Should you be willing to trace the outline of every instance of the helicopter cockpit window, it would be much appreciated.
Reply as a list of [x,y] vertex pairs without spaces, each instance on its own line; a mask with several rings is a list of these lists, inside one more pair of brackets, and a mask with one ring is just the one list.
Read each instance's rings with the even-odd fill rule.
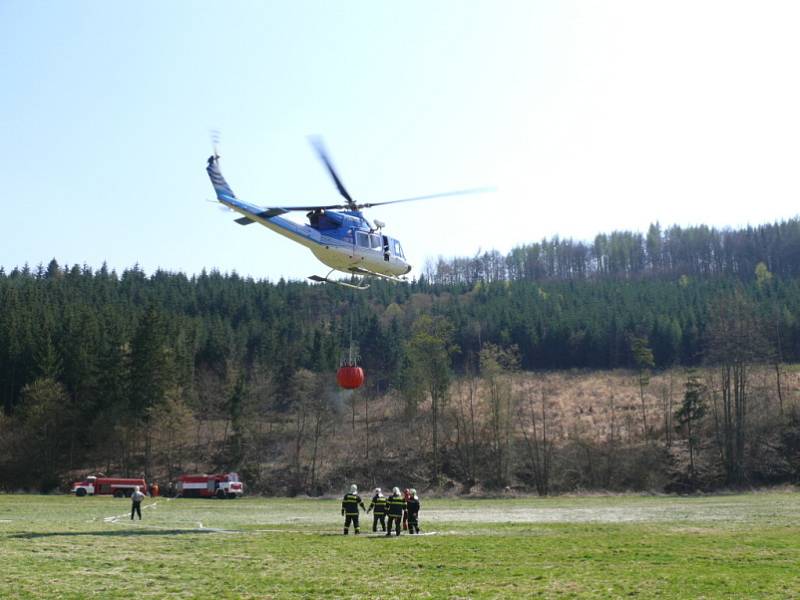
[[369,235],[363,232],[356,232],[356,243],[359,247],[370,248],[370,244]]
[[401,258],[405,258],[403,252],[402,248],[400,244],[397,240],[393,240],[393,244],[394,246],[393,250],[395,255]]
[[371,234],[370,237],[370,244],[372,249],[378,249],[378,250],[382,249],[382,244],[380,236],[378,235]]

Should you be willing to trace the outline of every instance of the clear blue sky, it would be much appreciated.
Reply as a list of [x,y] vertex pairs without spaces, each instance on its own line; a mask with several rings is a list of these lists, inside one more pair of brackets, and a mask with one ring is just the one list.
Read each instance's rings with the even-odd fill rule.
[[123,269],[137,262],[150,274],[158,267],[192,273],[210,267],[264,278],[299,277],[326,271],[307,250],[258,226],[241,227],[204,199],[214,197],[204,170],[210,128],[222,131],[222,169],[238,196],[263,206],[339,201],[335,189],[306,141],[308,134],[322,134],[349,192],[360,201],[378,201],[483,185],[497,186],[497,193],[373,209],[368,216],[385,221],[419,272],[428,257],[469,255],[492,248],[505,252],[515,245],[555,235],[590,240],[596,233],[618,229],[645,230],[650,222],[741,226],[797,216],[800,193],[800,76],[800,5],[795,2],[545,2],[523,1],[359,2],[36,2],[0,1],[0,173],[4,186],[0,224],[0,266],[57,261]]

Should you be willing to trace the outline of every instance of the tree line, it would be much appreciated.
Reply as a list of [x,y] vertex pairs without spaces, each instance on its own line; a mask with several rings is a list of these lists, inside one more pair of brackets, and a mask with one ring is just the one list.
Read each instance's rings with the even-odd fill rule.
[[664,229],[657,223],[650,225],[647,233],[620,231],[597,235],[592,243],[557,237],[515,247],[506,256],[494,250],[471,257],[440,258],[425,265],[425,276],[431,283],[472,285],[476,282],[512,281],[573,280],[607,278],[637,278],[645,276],[700,276],[727,275],[748,278],[759,263],[765,264],[770,271],[780,277],[795,277],[800,275],[800,218],[736,230],[711,228],[707,226],[681,227],[677,225]]

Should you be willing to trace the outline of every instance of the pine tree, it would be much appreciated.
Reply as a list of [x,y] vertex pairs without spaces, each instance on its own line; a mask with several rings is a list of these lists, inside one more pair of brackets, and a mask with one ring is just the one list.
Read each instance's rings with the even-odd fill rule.
[[143,315],[131,342],[131,368],[130,411],[134,424],[141,426],[145,443],[144,454],[144,467],[146,480],[150,478],[152,465],[152,415],[155,409],[165,401],[167,390],[171,383],[171,357],[166,346],[162,319],[154,306],[150,306]]
[[681,428],[685,427],[687,431],[687,437],[689,449],[689,481],[694,487],[696,480],[695,461],[694,459],[698,442],[698,429],[699,423],[706,413],[706,398],[707,390],[699,375],[694,371],[690,371],[686,381],[683,401],[676,414]]

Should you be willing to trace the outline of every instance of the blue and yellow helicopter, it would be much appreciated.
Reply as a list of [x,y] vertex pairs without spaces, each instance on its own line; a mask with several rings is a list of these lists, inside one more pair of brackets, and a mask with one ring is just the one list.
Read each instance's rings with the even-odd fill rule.
[[[215,148],[208,160],[207,171],[215,190],[218,202],[244,216],[234,221],[242,225],[258,223],[310,249],[314,256],[331,269],[325,277],[313,275],[308,278],[314,281],[331,283],[357,289],[367,289],[369,284],[355,284],[329,278],[336,270],[353,275],[402,282],[411,270],[399,241],[383,233],[384,223],[375,219],[372,224],[362,214],[361,209],[384,205],[490,191],[485,188],[464,190],[372,203],[358,203],[353,200],[336,172],[320,139],[312,137],[311,142],[346,202],[342,204],[283,207],[260,207],[244,202],[236,197],[219,169],[219,156]],[[293,211],[307,211],[308,224],[300,224],[280,216]]]

